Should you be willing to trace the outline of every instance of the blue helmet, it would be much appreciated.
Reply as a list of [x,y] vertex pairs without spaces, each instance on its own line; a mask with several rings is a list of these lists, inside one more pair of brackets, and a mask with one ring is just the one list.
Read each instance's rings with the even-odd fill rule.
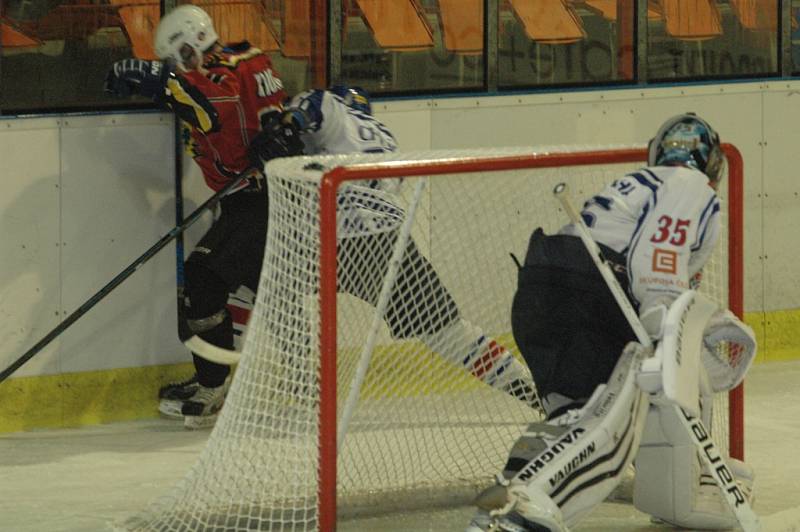
[[681,165],[697,169],[707,175],[710,180],[716,182],[721,178],[724,170],[725,157],[720,146],[719,136],[707,123],[692,112],[676,116],[666,121],[661,127],[654,138],[650,141],[648,149],[648,165],[653,166]]
[[354,109],[371,116],[371,106],[368,92],[362,88],[358,87],[351,87],[344,85],[334,85],[329,88],[329,91],[337,95],[343,99],[345,104]]

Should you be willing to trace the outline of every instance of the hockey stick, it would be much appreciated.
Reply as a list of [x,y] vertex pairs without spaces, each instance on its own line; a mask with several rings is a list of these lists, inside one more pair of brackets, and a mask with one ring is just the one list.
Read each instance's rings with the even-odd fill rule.
[[[175,160],[174,171],[174,194],[175,222],[176,226],[180,225],[183,220],[184,211],[182,182],[183,174],[183,150],[182,127],[181,122],[177,114],[173,115],[174,123],[174,156]],[[185,282],[184,259],[184,243],[183,234],[178,234],[175,239],[176,283],[176,311],[178,324],[184,323],[185,302],[184,301]]]
[[[714,441],[700,419],[695,417],[676,405],[677,415],[693,442],[701,459],[711,473],[730,509],[745,532],[755,532],[761,529],[759,519],[737,484],[734,476]],[[623,290],[597,244],[593,239],[583,219],[571,203],[567,195],[567,184],[561,183],[554,188],[553,193],[560,202],[577,230],[582,241],[635,334],[639,342],[646,347],[652,347],[653,343]]]
[[150,248],[128,266],[108,283],[73,312],[43,338],[0,373],[0,384],[63,332],[130,276],[159,251],[198,220],[205,211],[218,203],[222,197],[242,184],[247,181],[247,177],[240,177],[233,180],[207,200],[190,214],[181,224],[176,226],[166,234]]
[[[209,361],[225,365],[231,365],[238,364],[241,358],[241,351],[223,348],[212,344],[206,341],[197,335],[193,335],[188,339],[183,344],[194,354]],[[244,346],[248,329],[245,329],[245,333],[240,340],[241,345]]]
[[225,365],[231,365],[236,364],[240,361],[241,355],[239,351],[222,348],[214,345],[204,340],[196,335],[194,335],[184,342],[184,345],[193,353],[209,361]]

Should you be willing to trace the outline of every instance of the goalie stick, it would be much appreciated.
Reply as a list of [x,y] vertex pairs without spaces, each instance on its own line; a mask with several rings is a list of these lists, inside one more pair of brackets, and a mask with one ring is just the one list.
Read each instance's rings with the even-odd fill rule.
[[23,365],[32,358],[111,292],[163,248],[197,221],[206,210],[216,205],[222,197],[247,181],[247,176],[234,179],[208,199],[188,216],[181,224],[177,225],[91,297],[40,340],[4,370],[0,374],[0,384]]
[[[730,509],[745,532],[755,532],[761,530],[759,519],[737,484],[734,476],[714,441],[700,419],[695,417],[676,405],[677,415],[693,442],[701,459],[713,477]],[[653,343],[610,267],[603,256],[598,245],[593,239],[584,221],[567,196],[567,183],[559,183],[554,189],[553,193],[560,202],[572,222],[575,226],[583,243],[601,274],[640,343],[646,347],[651,347]]]

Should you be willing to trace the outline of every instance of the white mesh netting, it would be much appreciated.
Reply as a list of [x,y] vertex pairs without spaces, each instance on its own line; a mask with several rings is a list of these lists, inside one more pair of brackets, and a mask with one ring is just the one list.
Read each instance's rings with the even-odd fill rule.
[[[118,525],[120,529],[145,531],[308,530],[320,528],[317,515],[319,470],[336,464],[319,463],[318,411],[320,350],[320,302],[320,182],[326,169],[361,163],[382,163],[368,181],[346,183],[338,190],[338,292],[336,299],[337,418],[346,431],[338,456],[338,515],[340,520],[350,515],[466,502],[502,468],[509,448],[525,425],[540,415],[527,404],[525,376],[511,335],[510,308],[518,272],[510,253],[523,260],[531,231],[538,226],[553,233],[568,221],[551,191],[558,182],[566,181],[576,206],[611,180],[645,163],[613,163],[613,149],[603,165],[579,163],[580,150],[565,151],[566,166],[493,171],[491,162],[499,157],[532,156],[534,149],[523,149],[450,151],[281,159],[268,164],[270,211],[267,246],[261,280],[243,352],[225,406],[199,460],[182,481],[143,512]],[[704,271],[702,290],[722,305],[727,305],[727,233],[724,229],[716,254]],[[726,397],[720,395],[714,429],[717,444],[727,449]],[[460,163],[459,172],[436,175],[440,164]],[[357,395],[351,393],[358,379],[358,364],[368,367]],[[387,180],[382,175],[410,175],[412,166],[422,177]],[[722,181],[723,226],[727,220],[726,181]],[[396,173],[405,164],[410,174]]]

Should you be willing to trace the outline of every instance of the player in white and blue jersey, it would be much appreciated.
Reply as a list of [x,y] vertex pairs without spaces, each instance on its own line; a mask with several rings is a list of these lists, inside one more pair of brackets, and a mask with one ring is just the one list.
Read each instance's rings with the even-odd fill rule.
[[[504,391],[532,406],[536,405],[537,399],[529,371],[510,351],[460,315],[457,304],[426,257],[420,252],[413,240],[409,238],[384,317],[394,338],[418,338],[433,351],[487,384]],[[262,159],[267,160],[278,155],[312,155],[395,152],[398,147],[396,139],[387,126],[373,116],[367,93],[363,89],[335,85],[327,90],[310,90],[296,95],[264,130],[273,132],[260,147]],[[397,194],[402,180],[396,179],[351,182],[343,185],[338,192],[337,224],[339,273],[338,291],[353,295],[373,305],[377,304],[383,280],[388,270],[391,253],[405,215]]]

